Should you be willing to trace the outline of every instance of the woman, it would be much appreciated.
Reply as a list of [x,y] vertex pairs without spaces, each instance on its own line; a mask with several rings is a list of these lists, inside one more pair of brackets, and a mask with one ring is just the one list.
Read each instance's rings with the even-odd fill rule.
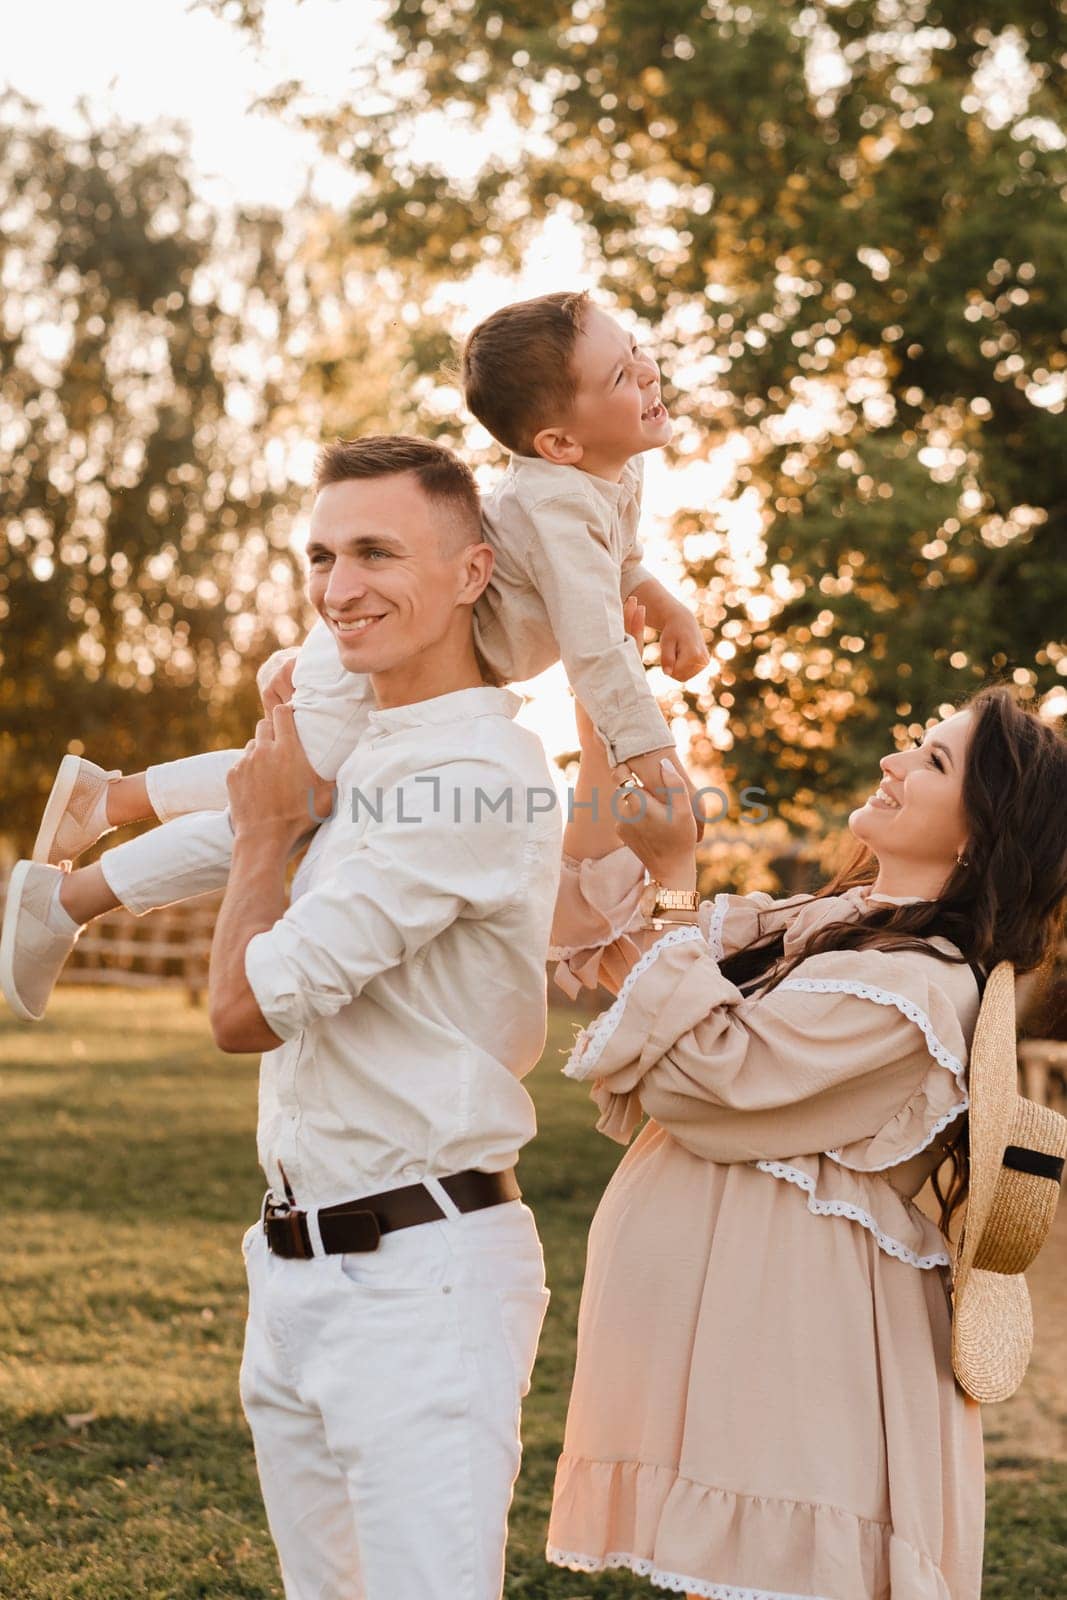
[[[911,1200],[952,1149],[958,1200],[965,1172],[968,1051],[984,974],[1003,959],[1026,971],[1043,961],[1059,932],[1067,891],[1067,741],[996,689],[934,727],[918,748],[884,757],[879,788],[849,820],[870,864],[816,897],[718,896],[687,923],[683,906],[696,881],[690,813],[624,787],[612,803],[630,848],[619,848],[607,799],[615,787],[594,732],[583,720],[580,800],[600,790],[600,815],[578,810],[570,829],[555,932],[564,978],[619,989],[618,1000],[580,1037],[566,1071],[593,1080],[603,1130],[625,1143],[644,1112],[650,1119],[609,1185],[591,1229],[575,1379],[549,1531],[549,1560],[582,1571],[624,1566],[677,1593],[728,1600],[978,1600],[985,1485],[979,1408],[952,1378],[948,1240]],[[657,884],[661,916],[641,916],[642,862]]]

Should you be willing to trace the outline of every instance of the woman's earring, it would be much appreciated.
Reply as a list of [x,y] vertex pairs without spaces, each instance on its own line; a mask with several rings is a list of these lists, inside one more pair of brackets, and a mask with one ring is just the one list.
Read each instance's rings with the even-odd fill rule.
[[961,853],[957,853],[956,862],[959,867],[966,867],[970,865],[969,860]]

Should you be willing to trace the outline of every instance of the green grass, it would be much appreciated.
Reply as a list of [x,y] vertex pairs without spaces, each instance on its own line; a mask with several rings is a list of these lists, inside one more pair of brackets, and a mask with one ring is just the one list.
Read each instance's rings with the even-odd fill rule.
[[[256,1069],[253,1060],[222,1058],[210,1046],[205,1015],[168,994],[64,989],[40,1028],[0,1021],[0,1167],[4,1190],[0,1324],[0,1595],[5,1600],[282,1600],[236,1385],[244,1316],[240,1233],[258,1209],[261,1189],[254,1148]],[[555,1460],[560,1445],[588,1220],[620,1152],[591,1132],[591,1109],[583,1094],[554,1070],[572,1021],[556,1016],[545,1060],[532,1080],[542,1132],[522,1160],[522,1184],[540,1222],[554,1295],[524,1422],[525,1459],[512,1516],[507,1595],[515,1600],[627,1600],[656,1592],[629,1576],[584,1577],[547,1568],[541,1554]],[[990,1482],[986,1600],[1059,1600],[1067,1590],[1067,1467],[1016,1459]]]

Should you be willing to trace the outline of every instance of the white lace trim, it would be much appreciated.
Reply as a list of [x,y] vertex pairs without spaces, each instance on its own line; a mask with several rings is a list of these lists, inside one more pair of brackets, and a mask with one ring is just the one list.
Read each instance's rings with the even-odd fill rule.
[[730,896],[725,893],[719,893],[714,897],[713,908],[708,924],[707,937],[711,954],[718,963],[724,959],[723,930],[724,922],[730,906]]
[[711,1600],[825,1600],[821,1596],[788,1594],[782,1592],[723,1585],[664,1571],[650,1560],[622,1552],[613,1552],[599,1558],[563,1551],[549,1544],[546,1550],[546,1558],[550,1563],[576,1571],[592,1573],[625,1568],[640,1576],[647,1577],[657,1586],[675,1593],[696,1595]]
[[870,1213],[848,1202],[818,1198],[815,1193],[815,1179],[804,1171],[777,1161],[760,1160],[753,1164],[760,1170],[800,1188],[807,1194],[807,1208],[813,1215],[841,1217],[858,1223],[873,1235],[879,1247],[887,1254],[917,1268],[926,1270],[951,1264],[949,1255],[943,1251],[921,1256],[899,1241],[883,1231]]
[[590,1076],[606,1045],[620,1024],[629,995],[640,976],[670,947],[685,943],[704,942],[704,936],[698,926],[686,925],[669,931],[647,950],[631,969],[623,983],[613,1004],[588,1027],[580,1033],[570,1056],[563,1070],[568,1077],[581,1081]]
[[969,1099],[964,1066],[938,1038],[931,1019],[914,1001],[890,991],[855,980],[790,978],[781,983],[780,988],[814,992],[848,993],[880,1005],[893,1006],[922,1030],[929,1051],[934,1060],[953,1074],[961,1097],[933,1126],[917,1146],[903,1154],[894,1155],[889,1161],[872,1166],[858,1166],[845,1160],[838,1149],[824,1152],[833,1160],[849,1170],[864,1172],[880,1172],[904,1163],[926,1150],[946,1127],[969,1109]]

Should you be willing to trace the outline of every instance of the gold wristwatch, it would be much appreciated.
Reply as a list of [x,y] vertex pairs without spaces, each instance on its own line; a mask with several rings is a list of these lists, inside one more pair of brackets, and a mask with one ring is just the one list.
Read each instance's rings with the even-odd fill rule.
[[645,886],[641,896],[640,909],[648,924],[655,929],[677,925],[696,924],[701,897],[697,890],[667,888],[657,882],[646,872]]

